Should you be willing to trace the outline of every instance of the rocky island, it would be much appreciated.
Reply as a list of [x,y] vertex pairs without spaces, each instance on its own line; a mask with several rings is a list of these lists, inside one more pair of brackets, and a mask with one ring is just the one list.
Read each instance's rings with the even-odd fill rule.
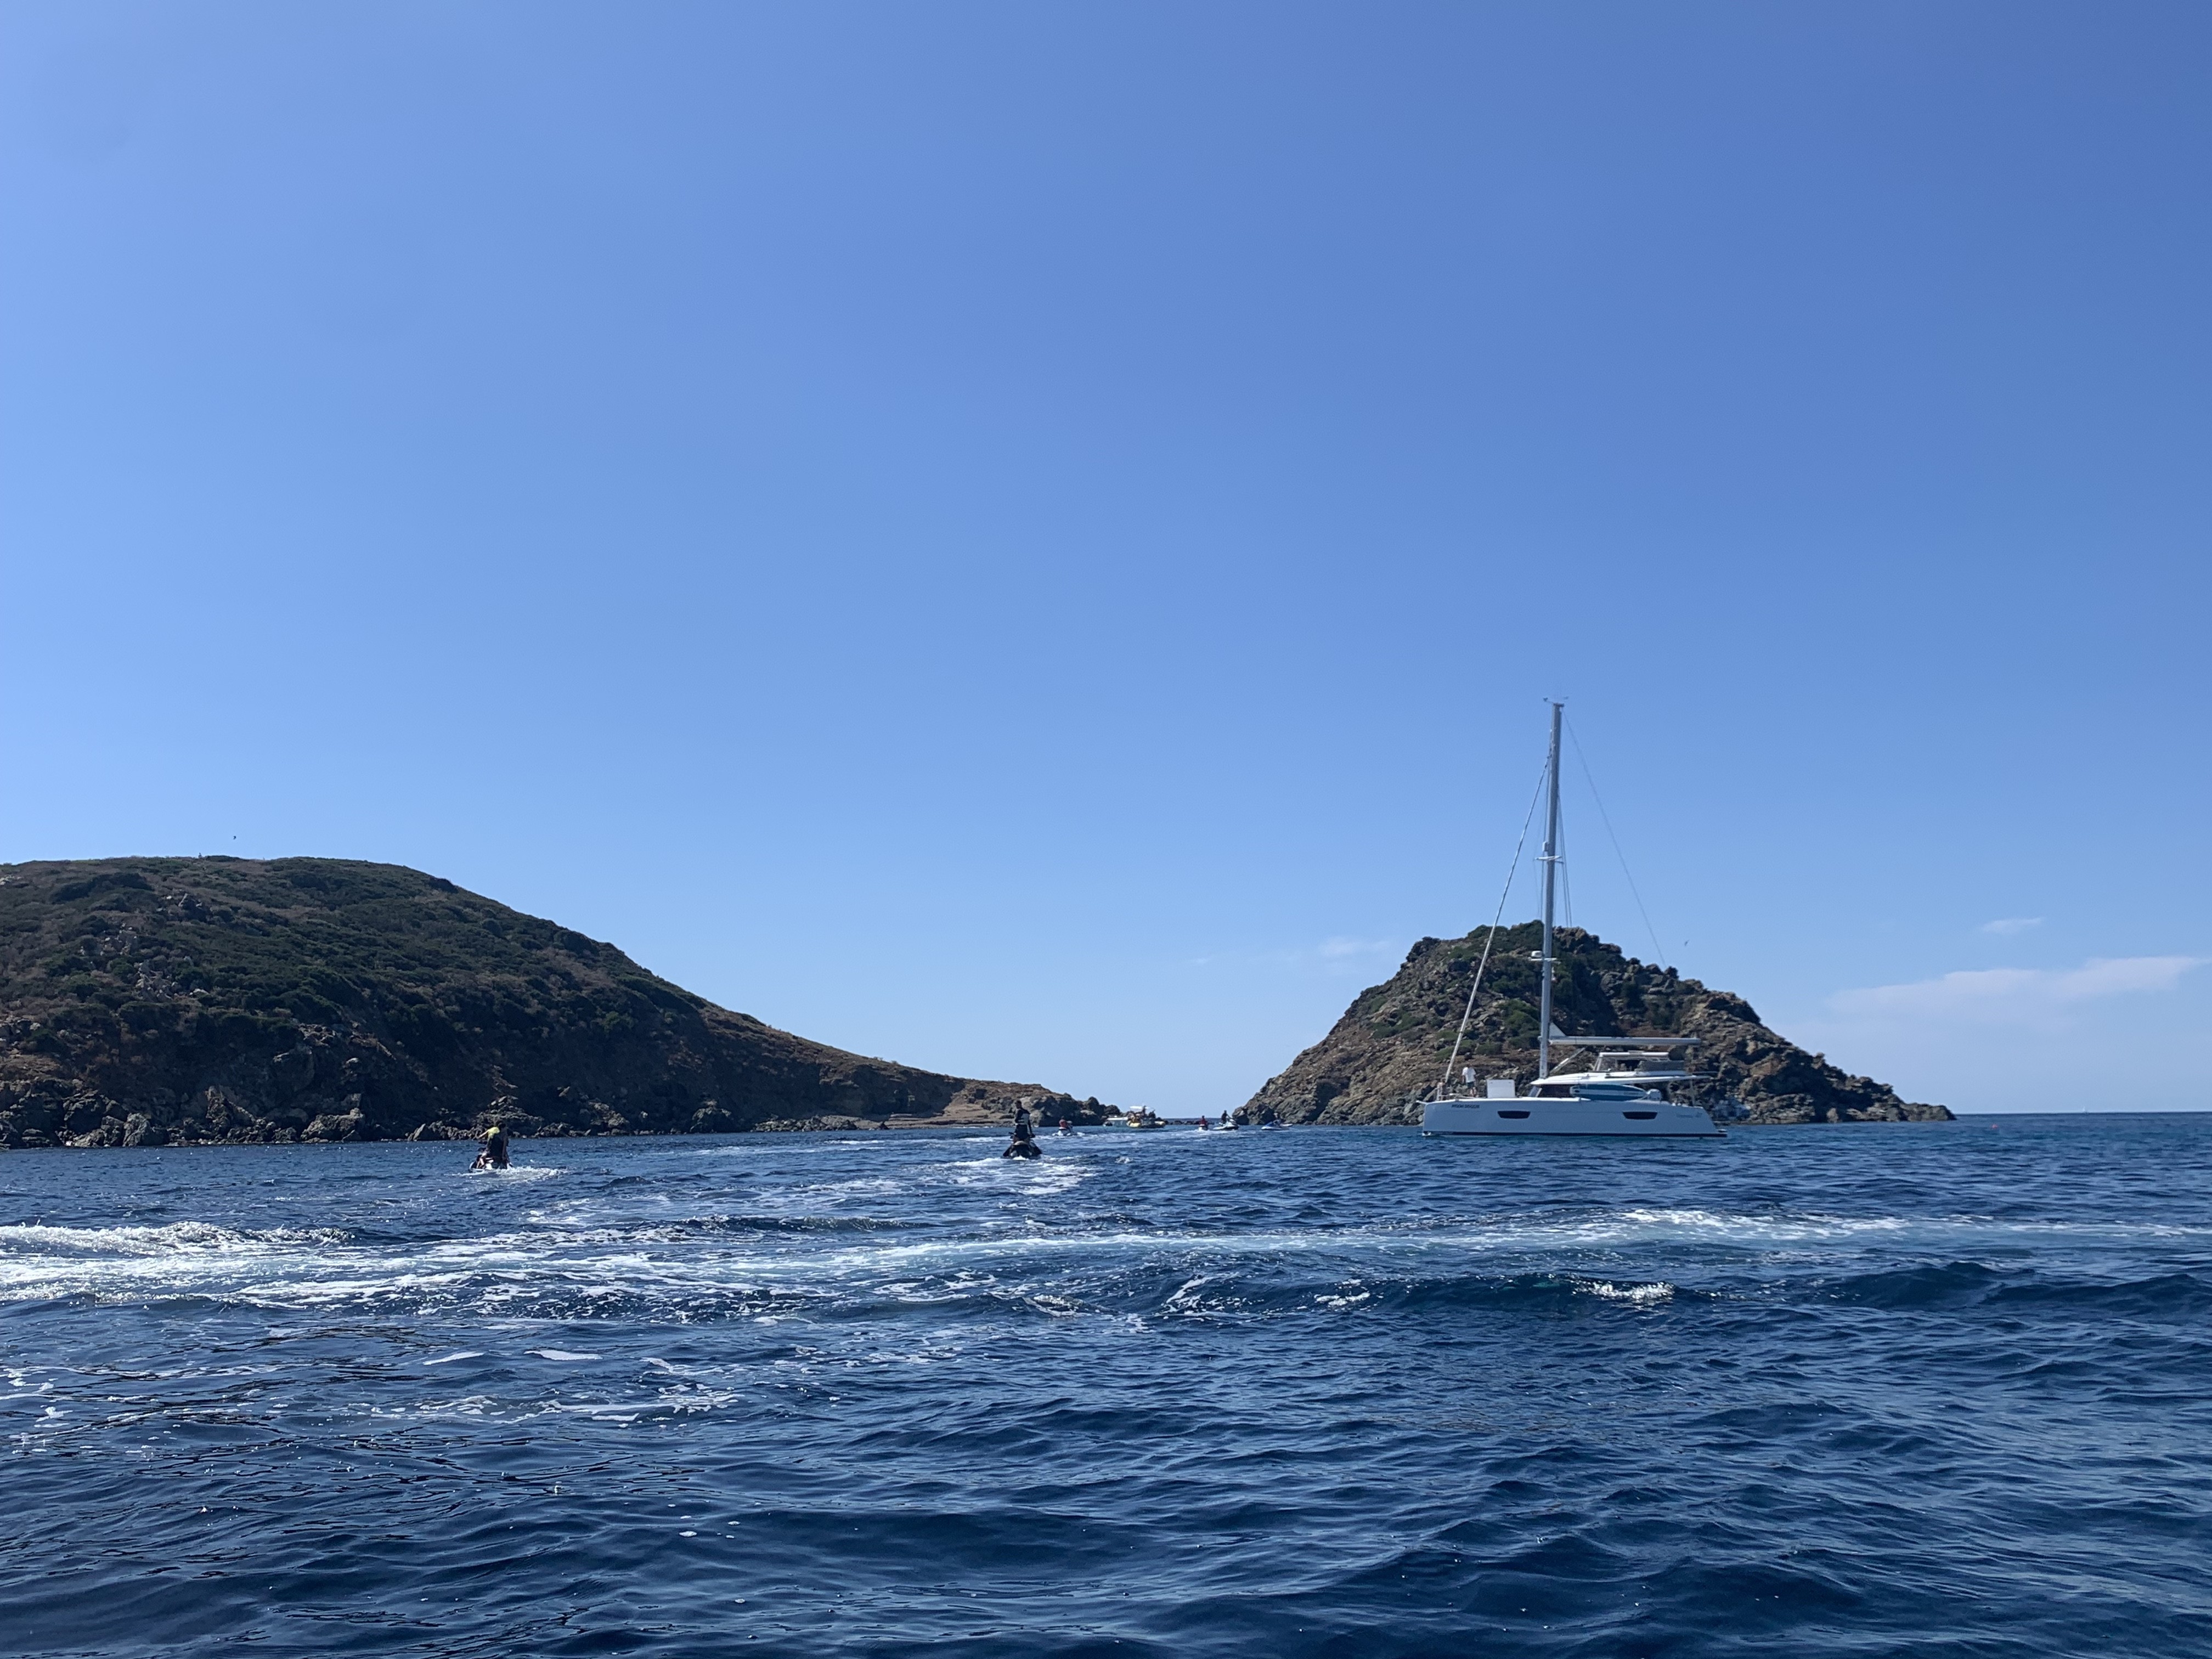
[[[1565,927],[1555,931],[1555,1024],[1571,1035],[1658,1034],[1697,1037],[1692,1069],[1710,1075],[1711,1094],[1741,1101],[1753,1124],[1949,1120],[1945,1106],[1905,1101],[1887,1085],[1846,1073],[1770,1030],[1744,999],[1638,961],[1584,930]],[[1328,1034],[1259,1090],[1238,1113],[1241,1121],[1295,1123],[1397,1123],[1413,1119],[1445,1070],[1488,929],[1456,939],[1422,939],[1392,979],[1361,993]],[[1534,921],[1498,931],[1460,1060],[1481,1079],[1511,1076],[1522,1085],[1534,1079],[1537,1063],[1539,924]]]
[[1024,1098],[1045,1118],[1098,1122],[1109,1109],[1043,1086],[951,1077],[815,1043],[717,1006],[647,971],[612,946],[402,866],[307,857],[256,861],[214,857],[113,859],[0,866],[0,1144],[11,1147],[456,1138],[497,1122],[532,1136],[1003,1123]]

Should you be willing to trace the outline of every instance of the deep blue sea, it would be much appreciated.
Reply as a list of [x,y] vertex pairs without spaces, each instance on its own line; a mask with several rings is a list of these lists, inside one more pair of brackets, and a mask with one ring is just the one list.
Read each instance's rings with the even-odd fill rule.
[[521,1142],[506,1175],[466,1175],[470,1147],[414,1145],[0,1153],[0,1652],[27,1655],[574,1655],[1320,1656],[2187,1656],[2212,1655],[2212,1117],[2173,1115],[1739,1131],[1722,1144],[1425,1140],[1403,1130],[1088,1132],[1024,1166],[972,1132]]

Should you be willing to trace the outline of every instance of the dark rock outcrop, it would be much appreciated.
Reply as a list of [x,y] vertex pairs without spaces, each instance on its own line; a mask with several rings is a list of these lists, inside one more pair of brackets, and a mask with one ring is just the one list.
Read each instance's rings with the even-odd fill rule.
[[498,1121],[523,1134],[656,1133],[1005,1122],[1024,1098],[1046,1120],[1101,1121],[1105,1107],[1041,1086],[955,1078],[830,1048],[721,1008],[644,970],[615,948],[401,866],[338,860],[128,858],[0,866],[0,1146],[153,1146],[216,1142],[456,1138]]
[[[1769,1030],[1743,999],[1639,962],[1582,929],[1556,931],[1555,1024],[1568,1035],[1655,1034],[1698,1037],[1693,1069],[1711,1076],[1710,1095],[1741,1100],[1754,1124],[1949,1119],[1946,1107],[1904,1101],[1887,1085],[1849,1074]],[[1393,978],[1361,994],[1327,1036],[1264,1085],[1239,1112],[1243,1120],[1297,1122],[1404,1122],[1437,1086],[1450,1054],[1487,929],[1480,929],[1460,940],[1419,940]],[[1535,1075],[1540,925],[1531,922],[1498,933],[1460,1060],[1480,1079],[1511,1075],[1525,1085]]]

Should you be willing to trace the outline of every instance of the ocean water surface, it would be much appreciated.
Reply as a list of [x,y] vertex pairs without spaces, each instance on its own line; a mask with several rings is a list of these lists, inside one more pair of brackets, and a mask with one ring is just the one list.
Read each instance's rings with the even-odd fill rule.
[[29,1655],[841,1655],[1063,1656],[1732,1655],[2188,1656],[2212,1655],[2212,1121],[2176,1115],[1739,1131],[1723,1144],[1425,1140],[1402,1130],[1088,1132],[1022,1165],[972,1132],[522,1142],[507,1174],[467,1175],[468,1147],[410,1145],[0,1154],[0,1651]]

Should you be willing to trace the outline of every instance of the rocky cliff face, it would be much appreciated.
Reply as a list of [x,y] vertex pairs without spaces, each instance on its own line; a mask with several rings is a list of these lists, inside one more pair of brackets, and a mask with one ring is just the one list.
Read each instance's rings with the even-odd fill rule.
[[528,1135],[1006,1121],[1018,1099],[1031,1099],[1043,1118],[1098,1121],[1106,1109],[1041,1086],[959,1079],[836,1050],[717,1006],[643,970],[617,949],[403,867],[333,860],[129,859],[0,866],[0,1146],[27,1146],[447,1137],[472,1133],[495,1119]]
[[[1949,1119],[1946,1107],[1904,1101],[1887,1085],[1847,1073],[1769,1030],[1743,999],[1638,962],[1589,933],[1572,927],[1556,931],[1555,1024],[1570,1036],[1651,1033],[1698,1037],[1693,1070],[1711,1075],[1711,1094],[1741,1100],[1754,1124]],[[1404,1121],[1437,1085],[1450,1054],[1486,931],[1480,928],[1462,939],[1420,939],[1395,977],[1361,994],[1327,1036],[1264,1085],[1241,1110],[1244,1119],[1299,1123]],[[1460,1060],[1480,1079],[1510,1075],[1524,1085],[1534,1079],[1537,1062],[1539,923],[1499,931]]]

